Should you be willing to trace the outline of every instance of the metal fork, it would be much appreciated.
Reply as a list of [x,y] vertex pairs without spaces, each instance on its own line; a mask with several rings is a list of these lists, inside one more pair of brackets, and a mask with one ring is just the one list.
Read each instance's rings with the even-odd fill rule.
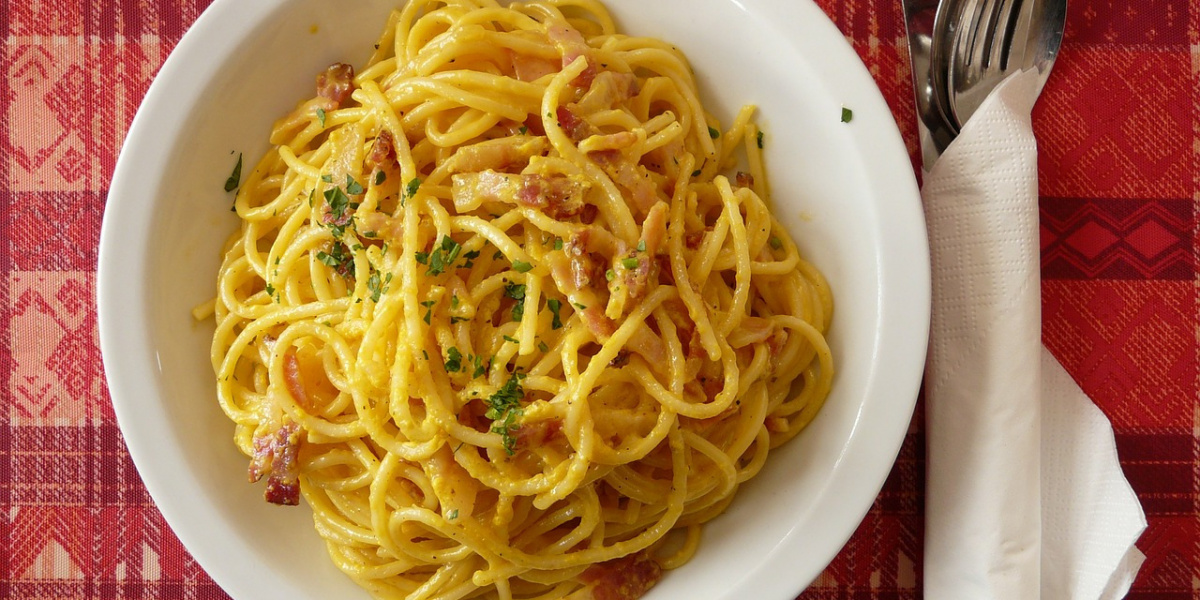
[[906,23],[926,165],[930,165],[951,142],[993,88],[1013,72],[1035,68],[1039,71],[1039,93],[1048,76],[1061,44],[1066,14],[1066,0],[902,0]]

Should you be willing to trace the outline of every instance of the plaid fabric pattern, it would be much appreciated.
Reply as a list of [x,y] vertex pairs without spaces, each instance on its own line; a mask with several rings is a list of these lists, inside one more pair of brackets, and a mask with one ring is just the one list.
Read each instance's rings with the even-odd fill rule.
[[[137,106],[162,61],[211,0],[0,0],[0,351],[0,598],[61,599],[226,599],[163,523],[132,465],[113,417],[98,350],[94,296],[98,232],[115,158]],[[1150,526],[1138,544],[1148,557],[1129,597],[1135,600],[1200,600],[1200,399],[1197,368],[1197,249],[1200,245],[1196,209],[1200,194],[1200,4],[1194,0],[1072,1],[1062,53],[1033,118],[1039,137],[1045,343],[1113,422],[1123,467],[1146,510]],[[805,600],[916,599],[921,593],[924,462],[923,415],[920,407],[885,488],[849,543],[801,598]],[[916,167],[918,146],[903,21],[897,0],[815,0],[841,29],[871,71],[895,115]]]

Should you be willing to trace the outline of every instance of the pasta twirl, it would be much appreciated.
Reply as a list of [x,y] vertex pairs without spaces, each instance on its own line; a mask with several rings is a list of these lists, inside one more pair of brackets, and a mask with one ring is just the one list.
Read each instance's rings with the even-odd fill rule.
[[603,6],[592,0],[541,0],[504,6],[487,0],[411,1],[393,13],[372,57],[360,71],[338,63],[318,75],[316,95],[274,124],[271,149],[243,181],[234,203],[242,225],[227,244],[218,279],[212,359],[220,404],[236,425],[235,442],[250,459],[250,480],[266,479],[266,499],[284,505],[306,500],[335,563],[378,598],[436,599],[635,598],[696,551],[702,524],[723,512],[739,486],[757,473],[772,449],[795,435],[815,416],[829,390],[834,368],[824,336],[832,314],[831,292],[768,209],[761,135],[747,106],[723,129],[701,104],[686,57],[664,41],[620,35]]

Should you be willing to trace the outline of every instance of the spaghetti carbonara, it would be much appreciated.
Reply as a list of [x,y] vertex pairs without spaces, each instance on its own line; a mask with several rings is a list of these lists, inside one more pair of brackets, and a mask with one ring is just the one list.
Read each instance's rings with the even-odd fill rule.
[[833,309],[828,287],[770,212],[761,149],[765,141],[746,107],[724,129],[701,103],[686,58],[668,42],[619,34],[604,7],[594,0],[540,0],[503,6],[491,0],[412,0],[393,13],[366,66],[333,65],[318,75],[316,94],[274,125],[271,149],[240,184],[234,206],[242,224],[226,245],[215,301],[196,314],[216,316],[212,356],[220,404],[236,425],[235,443],[250,459],[250,480],[265,479],[267,501],[312,506],[318,531],[339,568],[378,598],[633,599],[695,553],[702,524],[724,511],[740,485],[758,473],[771,449],[797,434],[817,413],[830,387],[834,367],[824,336]]

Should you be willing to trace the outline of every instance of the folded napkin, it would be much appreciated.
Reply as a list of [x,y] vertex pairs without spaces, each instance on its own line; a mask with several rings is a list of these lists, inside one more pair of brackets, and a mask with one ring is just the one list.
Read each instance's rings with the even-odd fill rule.
[[1038,91],[1036,71],[1013,75],[993,92],[926,176],[922,193],[929,230],[933,276],[933,310],[926,380],[927,470],[924,588],[927,600],[1092,600],[1124,597],[1144,557],[1133,545],[1146,526],[1145,516],[1119,465],[1111,425],[1041,343],[1037,154],[1029,116]]

